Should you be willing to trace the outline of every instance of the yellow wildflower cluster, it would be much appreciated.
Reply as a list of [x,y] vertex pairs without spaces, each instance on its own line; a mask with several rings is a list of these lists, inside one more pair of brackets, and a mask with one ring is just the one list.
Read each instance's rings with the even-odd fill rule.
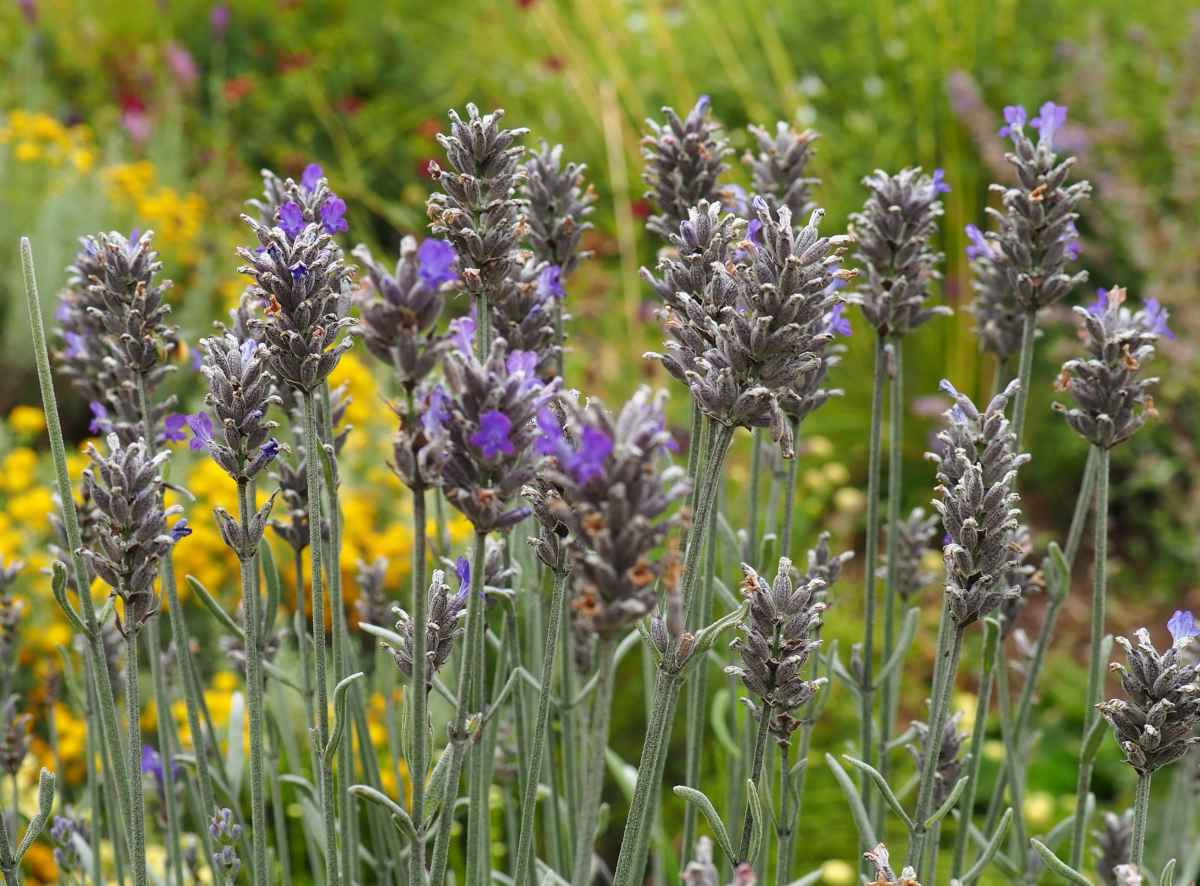
[[173,251],[184,262],[195,259],[194,245],[206,212],[206,203],[200,195],[194,192],[181,193],[171,186],[158,184],[156,167],[149,161],[144,161],[114,165],[104,170],[102,176],[114,203],[132,209],[140,224],[155,231],[157,245]]
[[11,144],[13,157],[23,163],[39,163],[54,167],[67,167],[81,173],[89,172],[95,162],[95,153],[90,128],[82,124],[67,126],[47,114],[16,109],[9,112],[0,126],[0,144]]

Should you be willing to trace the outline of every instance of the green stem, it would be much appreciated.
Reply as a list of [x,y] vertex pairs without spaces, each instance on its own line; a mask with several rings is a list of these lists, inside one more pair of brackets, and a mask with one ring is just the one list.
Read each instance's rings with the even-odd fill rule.
[[536,795],[545,748],[546,731],[549,719],[551,689],[563,607],[566,594],[567,572],[555,571],[553,595],[549,610],[550,617],[541,672],[541,684],[530,757],[531,763],[521,803],[514,886],[524,886],[533,883],[533,837],[536,812]]
[[328,689],[326,671],[326,640],[322,565],[320,447],[318,435],[316,393],[311,391],[302,393],[304,412],[304,438],[308,507],[310,563],[310,579],[313,615],[314,662],[316,691],[316,744],[315,761],[325,844],[326,883],[330,886],[339,884],[336,810],[333,781],[332,762],[325,762],[323,751],[329,739]]
[[[790,557],[791,544],[794,519],[793,515],[796,483],[798,468],[798,455],[787,460],[786,471],[784,501],[780,537],[780,549],[782,557]],[[798,450],[800,422],[794,418],[790,420],[793,439]]]
[[1013,408],[1012,429],[1015,436],[1015,449],[1019,452],[1022,444],[1024,426],[1029,398],[1037,317],[1035,310],[1027,310],[1024,314],[1018,372],[1019,388],[1016,394]]
[[968,780],[959,804],[959,819],[956,831],[951,873],[952,880],[960,879],[965,865],[969,831],[974,809],[977,785],[982,761],[982,749],[985,736],[998,648],[1001,640],[1001,630],[992,620],[984,622],[985,635],[974,721],[969,749]]
[[131,621],[126,625],[127,671],[127,682],[126,699],[130,772],[138,774],[128,782],[130,817],[130,853],[134,886],[147,886],[143,783],[141,771],[142,743],[141,745],[138,640],[139,630]]
[[[1002,644],[998,651],[998,664],[996,670],[997,691],[1003,742],[1006,756],[1012,758],[1020,755],[1022,750],[1019,744],[1012,718],[1008,677],[1009,665],[1005,649]],[[1024,769],[1018,768],[1009,783],[1009,788],[1013,813],[1013,826],[1014,844],[1017,849],[1016,867],[1024,874],[1027,869],[1028,859],[1025,821],[1024,814]]]
[[[115,780],[120,787],[116,792],[120,819],[125,822],[128,834],[133,820],[129,806],[130,776],[117,717],[117,708],[94,604],[90,591],[90,576],[81,554],[82,544],[77,512],[67,466],[67,456],[47,349],[40,299],[29,239],[22,236],[20,244],[28,316],[31,330],[32,344],[52,456],[61,512],[89,651],[87,662],[91,669],[99,697],[99,714]],[[135,771],[140,771],[140,759]]]
[[932,815],[936,783],[936,772],[943,734],[950,707],[950,701],[963,642],[964,629],[954,624],[948,606],[944,604],[939,631],[939,651],[934,674],[927,742],[922,758],[917,800],[913,817],[914,829],[910,837],[906,865],[918,866],[918,880],[923,879],[926,860],[925,850],[929,834],[924,822]]
[[[424,818],[425,783],[428,766],[426,752],[428,729],[427,695],[428,691],[426,636],[428,615],[425,561],[426,490],[419,484],[412,488],[413,499],[412,510],[413,536],[412,565],[413,663],[410,691],[412,700],[412,739],[410,751],[410,778],[412,786],[411,814],[413,822],[421,829]],[[424,840],[418,839],[411,848],[410,881],[421,885],[426,877]],[[410,396],[410,416],[415,416]]]
[[[96,723],[95,708],[95,694],[89,670],[84,676],[86,690],[84,716],[88,727],[84,737],[86,758],[87,786],[89,800],[91,833],[97,835],[102,834],[102,819],[111,819],[111,815],[103,815],[101,805],[101,788],[96,760],[99,731]],[[93,883],[99,886],[103,883],[100,852],[92,852],[92,875]],[[114,857],[119,857],[120,850],[112,833]]]
[[[758,721],[750,779],[756,786],[760,786],[767,741],[770,734],[769,725],[771,710],[771,705],[763,699]],[[737,853],[737,859],[739,863],[746,861],[753,829],[753,820],[749,806],[744,815],[743,827]]]
[[[685,767],[684,784],[696,788],[699,784],[706,708],[707,670],[702,666],[688,684],[685,706],[685,720],[688,725],[685,741]],[[694,845],[698,814],[694,803],[685,805],[681,847],[684,864],[690,861]],[[688,629],[694,632],[707,623],[709,611],[711,607],[712,581],[706,581],[702,588],[703,595],[695,617],[688,625]],[[710,444],[714,425],[712,421],[702,421],[699,442],[700,455],[688,460],[693,471],[703,462],[706,448]],[[711,575],[715,549],[712,543],[715,533],[713,518],[717,509],[710,508],[705,547],[707,560],[706,574]],[[703,416],[697,408],[696,414]]]
[[[893,376],[890,383],[888,489],[884,619],[882,660],[888,661],[895,647],[896,631],[898,544],[898,531],[902,490],[903,442],[903,419],[904,415],[902,345],[904,340],[898,336],[893,341]],[[886,676],[881,691],[881,704],[879,771],[887,778],[889,767],[889,756],[886,749],[891,740],[898,701],[898,683],[894,671]],[[875,810],[876,829],[882,833],[883,804],[880,797]],[[867,562],[866,568],[873,569],[875,563]]]
[[[1059,611],[1069,592],[1070,574],[1063,578],[1067,586],[1059,594],[1051,595],[1020,695],[1014,730],[1021,744],[1030,714],[1037,684],[1056,625]],[[1063,554],[1069,569],[1073,565],[1092,506],[1095,481],[1095,449],[1089,452]],[[984,833],[991,835],[1001,815],[1005,788],[1013,768],[1023,766],[1023,761],[1019,758],[1006,760],[1006,764],[1000,772],[989,803]]]
[[747,533],[747,549],[744,554],[745,561],[757,567],[758,563],[759,492],[763,444],[763,428],[755,428],[752,437],[752,449],[748,496],[748,511],[746,519]]
[[[327,561],[331,616],[331,633],[334,685],[340,683],[349,673],[348,635],[342,587],[341,559],[342,539],[336,465],[327,473],[322,469],[326,498],[326,511],[329,528],[329,555]],[[337,751],[337,791],[338,815],[341,825],[340,870],[346,881],[353,884],[358,878],[357,819],[353,814],[353,802],[347,787],[354,781],[353,760],[353,740],[349,736],[339,744]],[[327,444],[331,461],[337,459],[329,385],[321,385],[322,450]],[[350,686],[349,697],[352,705],[361,701],[358,686]],[[368,737],[362,736],[362,740],[370,742]]]
[[669,742],[670,727],[674,716],[680,688],[680,675],[658,668],[652,706],[653,714],[648,724],[638,769],[638,775],[613,880],[613,886],[636,886],[642,882],[654,813],[650,802],[660,781]]
[[[250,723],[250,761],[251,837],[254,882],[262,886],[268,882],[265,796],[263,762],[265,758],[263,709],[264,705],[262,675],[262,647],[259,635],[261,624],[259,611],[260,601],[255,586],[255,559],[246,551],[238,551],[243,601],[243,627],[245,634],[247,701]],[[239,518],[243,533],[247,533],[255,511],[249,499],[248,482],[239,479],[237,483]]]
[[1152,772],[1139,773],[1136,792],[1134,810],[1134,822],[1130,850],[1130,863],[1141,872],[1144,862],[1144,855],[1147,827],[1149,818]]
[[[654,819],[651,803],[660,782],[681,682],[681,676],[659,667],[652,717],[646,732],[632,801],[621,846],[614,886],[631,886],[641,880]],[[697,498],[692,524],[699,529],[689,535],[680,584],[680,592],[686,612],[687,623],[692,623],[699,596],[693,592],[700,550],[721,478],[721,469],[735,429],[717,423],[712,430],[712,442],[707,452],[703,483]]]
[[[862,667],[860,691],[860,759],[873,766],[874,756],[873,725],[874,709],[873,668],[876,595],[876,567],[878,556],[881,432],[883,413],[883,394],[886,381],[887,339],[877,334],[876,341],[871,418],[869,444],[867,514],[864,566],[864,634],[862,650]],[[871,781],[864,774],[861,778],[861,791],[865,806],[869,809],[873,806]]]
[[153,618],[146,624],[146,642],[156,706],[156,723],[163,782],[163,802],[167,827],[167,859],[169,867],[173,869],[175,886],[183,886],[183,862],[178,803],[175,789],[174,750],[169,727],[169,720],[171,708],[170,699],[163,676],[160,658],[160,645],[157,618]]
[[793,815],[797,801],[793,798],[792,781],[789,771],[790,767],[790,742],[785,741],[779,745],[779,781],[780,803],[776,827],[777,845],[776,868],[776,886],[784,886],[791,882],[792,840],[795,824]]
[[600,637],[597,653],[599,679],[594,694],[587,758],[584,762],[583,778],[584,790],[579,829],[576,834],[576,843],[572,882],[573,886],[585,886],[590,883],[594,841],[603,791],[608,736],[613,694],[615,643],[611,637]]
[[276,853],[281,869],[282,883],[289,886],[292,882],[290,851],[285,808],[283,804],[281,783],[279,779],[280,771],[280,754],[278,728],[274,731],[268,730],[268,748],[270,765],[268,773],[276,848]]
[[[1093,589],[1091,607],[1091,629],[1089,659],[1089,672],[1083,732],[1085,738],[1099,714],[1096,708],[1103,690],[1105,661],[1101,660],[1105,621],[1109,478],[1109,451],[1095,446],[1096,461],[1095,465],[1096,487],[1094,530]],[[1081,756],[1077,784],[1076,810],[1071,859],[1071,866],[1077,870],[1081,866],[1086,839],[1087,799],[1090,790],[1092,763]]]
[[[566,829],[562,851],[563,865],[573,861],[574,843],[577,833],[580,786],[578,778],[580,770],[577,759],[578,747],[578,733],[575,706],[568,705],[558,712],[561,731],[562,776],[566,801]],[[573,658],[572,640],[567,611],[569,601],[564,594],[559,616],[561,624],[567,626],[559,632],[560,652],[560,693],[565,702],[572,700],[575,694],[575,666]]]
[[[456,725],[460,731],[465,728],[467,710],[482,714],[484,704],[486,661],[486,619],[483,578],[486,559],[486,534],[478,531],[475,536],[465,641],[466,654],[462,657],[459,691],[459,712],[456,718]],[[468,773],[468,808],[465,886],[483,886],[482,868],[487,863],[479,857],[481,828],[486,834],[488,826],[487,785],[481,784],[482,764],[482,725],[470,751],[470,765]],[[455,797],[450,793],[443,808],[443,815],[451,809]]]

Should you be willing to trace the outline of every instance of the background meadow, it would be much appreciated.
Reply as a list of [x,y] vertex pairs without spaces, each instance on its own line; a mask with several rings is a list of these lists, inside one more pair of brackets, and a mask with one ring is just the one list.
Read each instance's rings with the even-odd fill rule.
[[[565,146],[565,158],[586,163],[599,198],[585,245],[597,253],[570,281],[566,379],[613,405],[644,383],[670,388],[677,434],[687,435],[687,394],[641,354],[661,341],[639,265],[652,265],[656,245],[646,234],[638,139],[664,103],[683,111],[706,93],[739,154],[751,144],[745,126],[785,120],[821,133],[811,170],[828,232],[840,231],[866,196],[859,178],[875,168],[942,167],[950,184],[939,244],[946,256],[940,296],[957,314],[928,324],[908,342],[904,509],[927,503],[934,469],[922,458],[947,399],[936,390],[942,376],[973,395],[987,393],[993,373],[973,337],[964,224],[982,222],[988,182],[1004,176],[999,107],[1054,98],[1071,109],[1062,139],[1096,189],[1081,222],[1082,258],[1094,285],[1124,284],[1137,297],[1155,297],[1170,309],[1175,339],[1161,341],[1159,407],[1163,417],[1113,454],[1109,631],[1122,634],[1200,602],[1200,497],[1196,493],[1200,431],[1200,250],[1200,13],[1176,0],[1140,4],[1044,0],[776,3],[765,0],[457,0],[453,2],[83,2],[23,0],[0,7],[0,482],[0,558],[25,560],[28,567],[7,594],[21,602],[19,709],[33,715],[33,752],[13,781],[23,809],[34,807],[38,765],[58,770],[69,787],[83,780],[83,724],[63,702],[63,648],[71,639],[44,577],[53,481],[24,314],[17,237],[32,237],[44,302],[52,302],[82,233],[151,228],[171,279],[173,318],[192,345],[236,304],[244,286],[233,249],[246,238],[237,217],[263,166],[294,176],[315,160],[349,208],[346,241],[392,256],[403,233],[421,234],[446,107],[504,107],[506,123]],[[849,648],[858,622],[871,357],[870,335],[855,335],[830,381],[847,392],[805,422],[793,549],[805,550],[822,528],[834,532],[833,548],[860,551],[838,589],[827,635]],[[407,493],[387,467],[393,424],[386,383],[357,347],[333,376],[353,397],[346,420],[355,427],[342,457],[345,541],[341,564],[353,624],[356,563],[387,556],[389,587],[405,588],[411,545]],[[1040,740],[1030,766],[1026,818],[1043,829],[1072,811],[1087,640],[1088,569],[1078,567],[1039,696]],[[1024,507],[1038,539],[1064,535],[1087,447],[1049,412],[1055,368],[1072,352],[1074,327],[1064,304],[1044,320],[1026,441],[1035,458],[1022,474]],[[182,500],[196,532],[175,551],[177,572],[196,576],[232,610],[238,597],[237,570],[208,515],[215,504],[233,509],[234,485],[211,460],[179,450],[170,472],[196,499]],[[804,817],[822,836],[803,845],[803,870],[825,862],[826,883],[854,882],[856,843],[840,791],[815,754]],[[239,680],[213,635],[200,637],[210,710],[224,728]],[[632,764],[642,743],[643,698],[633,691],[617,695],[611,747]],[[835,751],[855,734],[853,702],[836,687],[813,748]],[[1093,786],[1102,807],[1118,803],[1129,788],[1115,744],[1106,741]],[[731,458],[728,512],[744,510],[750,436],[742,435]],[[169,384],[185,404],[197,403],[203,383],[183,347]],[[59,385],[70,444],[88,439],[89,409]],[[927,605],[914,668],[929,668],[937,607]],[[27,859],[30,875],[55,882],[51,850],[40,843]],[[611,851],[619,841],[623,781],[611,778]],[[368,706],[381,754],[389,746],[382,696]],[[998,733],[985,744],[984,792],[1002,752]],[[902,716],[921,716],[922,692],[909,692]],[[683,805],[668,801],[664,828],[676,828]],[[403,790],[404,771],[384,771],[393,796]],[[466,543],[467,525],[451,521],[451,547]],[[726,554],[718,566],[732,585],[738,564]],[[640,685],[637,656],[628,657],[629,685]],[[280,570],[289,582],[295,571],[280,546]],[[963,691],[955,705],[972,713],[975,699]],[[1035,625],[1042,605],[1035,601],[1022,617]],[[849,312],[856,334],[867,330],[857,310]]]

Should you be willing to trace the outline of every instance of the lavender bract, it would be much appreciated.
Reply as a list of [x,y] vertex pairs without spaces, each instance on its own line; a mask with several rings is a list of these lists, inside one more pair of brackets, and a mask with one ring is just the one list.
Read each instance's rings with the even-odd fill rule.
[[856,244],[855,257],[865,270],[866,276],[855,298],[865,317],[881,336],[905,336],[936,315],[951,313],[945,306],[926,307],[929,284],[941,276],[936,267],[944,257],[932,248],[931,241],[943,211],[936,179],[916,167],[904,169],[894,175],[878,170],[863,180],[870,193],[862,211],[851,216],[851,231]]
[[1090,195],[1091,186],[1086,180],[1067,185],[1067,178],[1076,160],[1069,156],[1060,161],[1054,147],[1054,136],[1066,114],[1067,109],[1047,103],[1035,125],[1040,131],[1036,143],[1029,138],[1024,129],[1026,114],[1022,106],[1005,107],[1006,126],[1000,130],[1000,136],[1012,139],[1013,150],[1005,156],[1016,172],[1016,186],[991,185],[991,190],[1000,195],[1003,211],[989,208],[988,212],[997,222],[998,230],[985,236],[993,246],[990,259],[998,268],[1007,286],[1025,312],[1035,312],[1062,299],[1075,287],[1087,279],[1086,272],[1069,273],[1066,266],[1078,256],[1078,233],[1075,227],[1080,203]]
[[87,450],[90,466],[83,471],[83,485],[95,509],[95,530],[92,543],[81,552],[95,574],[107,583],[124,604],[124,616],[118,621],[123,633],[136,632],[160,610],[154,587],[160,561],[175,543],[167,528],[166,518],[180,510],[177,506],[164,509],[162,502],[163,488],[162,467],[169,455],[163,452],[150,456],[141,440],[123,446],[114,433],[107,438],[107,456],[90,444]]
[[591,214],[597,197],[591,186],[584,187],[585,164],[562,163],[563,145],[548,146],[544,141],[537,152],[532,152],[525,164],[526,175],[523,190],[530,245],[537,261],[552,267],[564,278],[569,276],[581,260],[590,256],[590,252],[579,250],[581,236],[593,226],[587,219]]
[[[466,632],[461,622],[465,619],[469,588],[469,573],[460,575],[458,589],[453,595],[444,580],[446,574],[440,570],[434,570],[428,593],[424,670],[426,693],[431,689],[434,675],[445,665],[453,652],[456,641]],[[397,619],[395,627],[403,642],[398,646],[387,646],[401,673],[410,678],[413,672],[413,640],[414,624],[407,612],[397,607],[394,611]]]
[[683,120],[669,107],[663,107],[664,123],[646,120],[650,132],[642,138],[642,154],[645,164],[643,179],[649,188],[645,196],[661,210],[648,218],[647,229],[665,241],[671,240],[689,215],[692,208],[703,202],[717,203],[720,197],[718,179],[728,167],[726,158],[732,151],[720,126],[710,114],[710,98],[702,95]]
[[486,360],[481,362],[470,352],[453,352],[444,360],[447,389],[444,421],[437,422],[442,452],[432,456],[440,466],[438,475],[447,500],[468,518],[479,534],[509,528],[528,516],[528,508],[511,505],[513,497],[533,478],[537,459],[533,446],[536,433],[533,420],[540,409],[557,396],[558,380],[543,383],[534,371],[535,355],[509,350],[503,339],[496,339]]
[[653,610],[656,598],[654,586],[664,571],[665,561],[652,556],[680,525],[683,515],[670,509],[690,491],[681,471],[669,465],[663,456],[674,446],[664,423],[663,406],[667,395],[642,388],[613,417],[595,400],[581,407],[565,397],[560,404],[566,423],[548,409],[539,412],[537,450],[547,456],[537,471],[537,481],[525,492],[542,527],[565,545],[571,576],[576,630],[587,636],[616,637]]
[[1020,593],[1009,581],[1018,559],[1012,540],[1020,524],[1015,483],[1018,469],[1030,456],[1017,453],[1015,436],[1003,410],[1018,388],[1015,382],[994,398],[981,413],[969,399],[944,381],[941,386],[956,402],[947,413],[947,425],[937,436],[940,452],[927,454],[937,467],[938,499],[933,502],[949,538],[944,546],[947,603],[959,629],[983,617]]
[[1086,359],[1073,359],[1064,364],[1057,386],[1071,393],[1079,407],[1069,409],[1056,402],[1055,409],[1063,414],[1071,428],[1095,446],[1109,449],[1129,439],[1149,417],[1156,415],[1149,391],[1157,382],[1157,378],[1143,378],[1139,376],[1142,366],[1154,356],[1159,320],[1146,309],[1134,312],[1123,306],[1125,294],[1123,289],[1115,288],[1107,294],[1102,312],[1076,306],[1075,311],[1081,321],[1083,341],[1087,352]]
[[810,191],[820,180],[806,175],[807,166],[813,153],[813,144],[820,135],[811,129],[798,132],[783,122],[777,122],[774,134],[762,127],[750,126],[749,131],[755,140],[757,153],[747,149],[741,161],[750,169],[753,191],[764,199],[773,211],[777,212],[780,206],[786,206],[794,219],[806,218],[816,207]]

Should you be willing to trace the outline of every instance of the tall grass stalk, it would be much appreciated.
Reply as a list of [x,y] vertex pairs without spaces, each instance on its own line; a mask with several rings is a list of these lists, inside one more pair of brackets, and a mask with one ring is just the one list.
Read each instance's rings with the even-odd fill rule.
[[[887,536],[885,555],[885,595],[882,661],[889,661],[895,645],[896,633],[898,531],[902,490],[904,390],[903,379],[903,338],[897,335],[892,344],[892,376],[890,381],[889,416]],[[886,780],[889,767],[888,746],[891,740],[898,701],[899,686],[895,670],[886,675],[881,688],[880,747],[879,770]],[[876,828],[881,830],[883,806],[881,801],[876,807]],[[876,564],[869,560],[866,564],[867,570],[875,570]]]
[[968,779],[958,806],[959,812],[951,870],[951,879],[961,879],[966,859],[967,840],[973,816],[977,786],[982,759],[983,742],[985,738],[998,650],[1002,637],[1001,627],[991,618],[984,621],[984,638],[978,692],[969,750]]
[[[426,489],[418,483],[412,487],[412,517],[413,539],[411,568],[412,576],[413,657],[412,678],[409,690],[411,697],[411,744],[409,753],[412,793],[410,809],[413,821],[419,829],[424,821],[425,784],[428,765],[426,755],[428,736],[428,720],[426,674],[427,649],[426,644],[428,593],[425,574],[426,544]],[[426,882],[424,839],[419,839],[411,845],[410,870],[410,881],[417,886]],[[410,391],[408,415],[415,415],[412,395]]]

